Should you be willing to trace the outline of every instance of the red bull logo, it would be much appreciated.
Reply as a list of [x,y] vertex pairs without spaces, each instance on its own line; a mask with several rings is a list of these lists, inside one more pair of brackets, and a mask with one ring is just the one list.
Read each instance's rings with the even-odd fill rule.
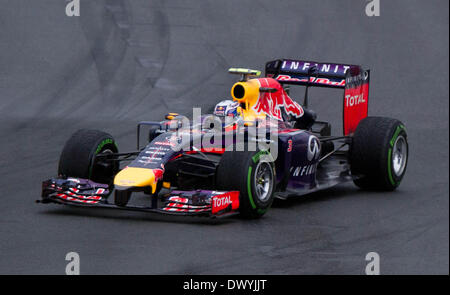
[[302,107],[297,103],[291,99],[280,84],[275,80],[271,78],[263,78],[258,80],[262,87],[276,89],[276,91],[267,93],[266,92],[260,93],[257,103],[253,106],[253,110],[257,113],[264,113],[270,117],[279,120],[283,120],[281,107],[284,107],[285,114],[291,115],[297,118],[302,117],[304,112]]

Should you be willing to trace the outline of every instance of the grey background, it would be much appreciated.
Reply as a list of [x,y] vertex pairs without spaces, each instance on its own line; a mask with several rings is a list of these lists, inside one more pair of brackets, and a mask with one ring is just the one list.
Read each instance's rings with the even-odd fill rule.
[[[369,18],[364,12],[367,1],[347,0],[290,1],[134,0],[81,0],[81,16],[69,18],[65,14],[66,0],[0,0],[0,274],[64,274],[66,252],[75,251],[81,255],[81,273],[89,274],[364,274],[366,252],[375,251],[381,255],[381,273],[386,274],[448,274],[449,260],[448,64],[449,2],[445,0],[423,1],[381,1],[381,16]],[[135,123],[140,120],[159,120],[167,111],[191,112],[192,106],[210,107],[220,100],[229,97],[229,90],[236,77],[226,74],[229,67],[238,66],[262,69],[265,61],[283,57],[368,65],[372,69],[370,114],[398,118],[407,125],[410,144],[410,160],[407,173],[399,190],[392,193],[368,193],[359,190],[351,183],[305,197],[276,203],[263,219],[249,222],[238,218],[217,222],[194,218],[173,218],[136,213],[101,210],[78,210],[55,205],[38,205],[33,202],[39,197],[41,181],[55,175],[59,154],[66,139],[79,128],[100,128],[114,135],[122,151],[134,149]],[[319,113],[319,118],[340,122],[341,93],[316,88],[312,93],[312,105]],[[339,122],[334,132],[340,133]]]

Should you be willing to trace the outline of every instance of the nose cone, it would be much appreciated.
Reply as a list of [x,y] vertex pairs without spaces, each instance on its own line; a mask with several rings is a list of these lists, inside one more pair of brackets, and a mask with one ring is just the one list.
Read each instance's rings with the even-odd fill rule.
[[121,187],[148,187],[148,186],[152,187],[152,193],[156,192],[156,185],[155,174],[153,170],[151,169],[132,167],[127,167],[119,172],[114,179],[114,185]]

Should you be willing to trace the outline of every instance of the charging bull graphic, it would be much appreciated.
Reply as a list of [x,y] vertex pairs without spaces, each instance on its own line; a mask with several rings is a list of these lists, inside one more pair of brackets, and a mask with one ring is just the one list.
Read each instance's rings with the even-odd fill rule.
[[260,96],[256,104],[253,108],[258,113],[262,112],[275,119],[282,120],[281,107],[284,107],[285,112],[289,115],[299,118],[303,115],[304,112],[302,107],[297,103],[291,99],[283,88],[276,80],[269,78],[259,79],[262,89],[268,89],[268,92],[261,92]]

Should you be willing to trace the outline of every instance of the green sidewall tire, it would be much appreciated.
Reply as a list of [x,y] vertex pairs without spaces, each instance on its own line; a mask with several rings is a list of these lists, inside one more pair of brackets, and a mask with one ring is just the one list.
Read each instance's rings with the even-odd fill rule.
[[108,150],[114,153],[118,153],[118,149],[113,137],[109,134],[101,131],[82,129],[74,133],[66,143],[61,153],[58,168],[58,175],[80,178],[90,179],[96,182],[109,184],[112,183],[113,177],[117,173],[119,168],[117,164],[112,164],[107,168],[93,163],[95,155],[99,154]]
[[406,129],[403,123],[398,120],[384,117],[367,117],[360,122],[353,137],[352,145],[350,155],[351,173],[357,177],[353,182],[362,189],[372,190],[391,191],[396,189],[400,184],[406,171],[407,165],[407,158],[406,160],[405,167],[401,175],[395,175],[392,163],[392,154],[394,144],[398,137],[402,136],[406,142],[406,154],[409,154]]
[[216,182],[218,189],[227,191],[236,190],[240,191],[240,202],[239,209],[241,217],[254,219],[261,217],[265,214],[272,204],[274,197],[275,183],[276,179],[274,163],[273,161],[269,161],[269,165],[271,166],[272,176],[271,192],[267,200],[263,201],[256,197],[256,185],[254,182],[254,177],[256,168],[259,162],[264,160],[263,159],[262,155],[266,155],[269,157],[268,153],[262,151],[248,152],[238,152],[227,151],[223,155],[217,169],[216,178]]

